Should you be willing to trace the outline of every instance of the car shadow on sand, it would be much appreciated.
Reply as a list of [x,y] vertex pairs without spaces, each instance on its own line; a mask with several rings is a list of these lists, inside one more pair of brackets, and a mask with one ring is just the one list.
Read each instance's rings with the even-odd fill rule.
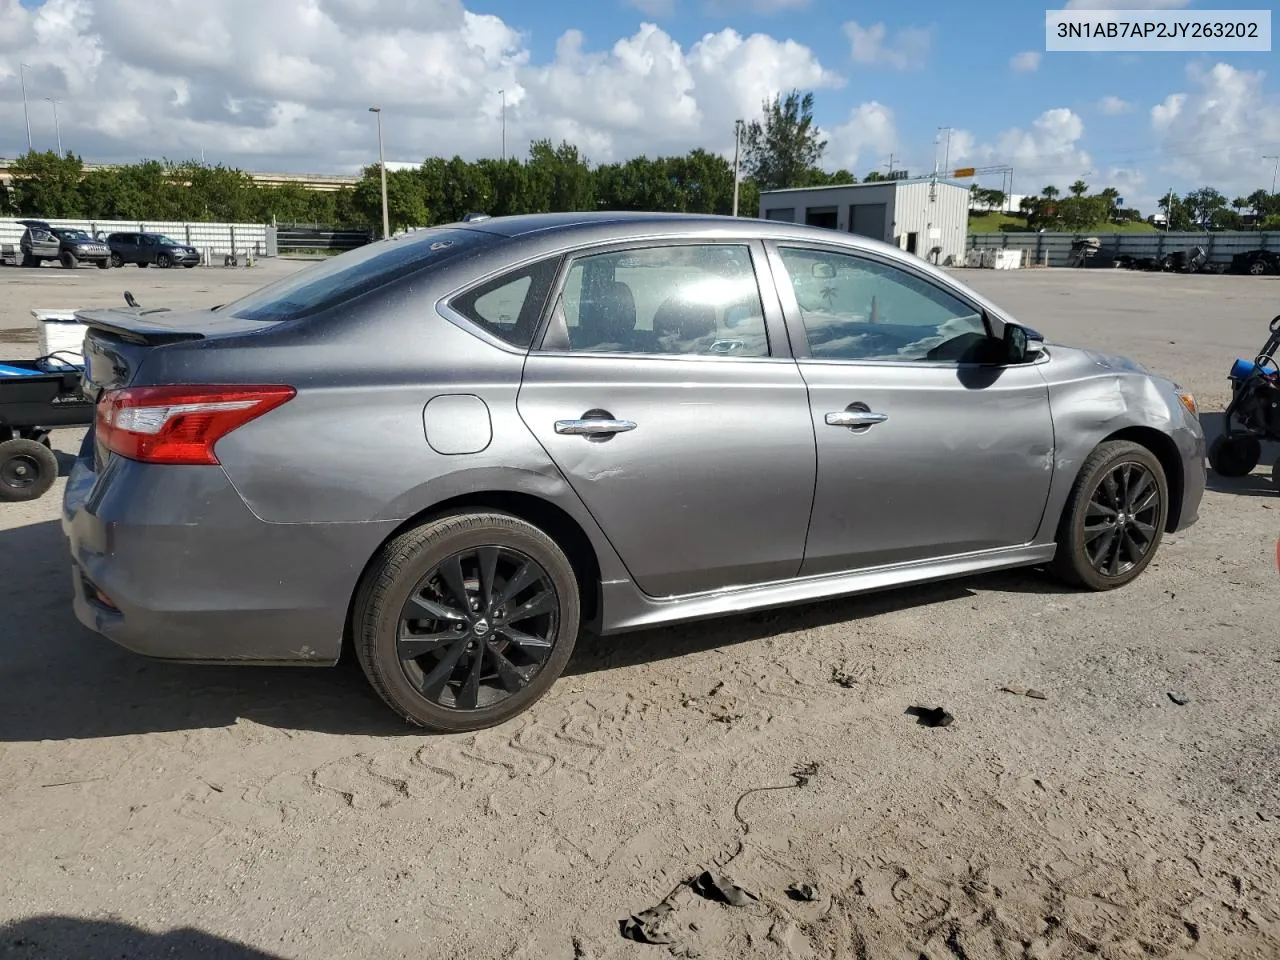
[[212,960],[285,960],[281,955],[270,953],[190,927],[179,928],[160,933],[152,933],[121,922],[54,915],[42,915],[0,925],[0,957],[27,958],[66,958],[70,960],[88,960],[92,958],[127,958],[131,960],[169,960],[174,958],[197,957]]
[[[1216,492],[1249,497],[1280,497],[1280,489],[1273,477],[1272,469],[1280,457],[1280,443],[1263,442],[1259,465],[1250,473],[1242,477],[1224,477],[1209,468],[1206,481],[1207,489]],[[1225,416],[1223,412],[1200,413],[1200,422],[1205,435],[1206,450],[1225,432]]]
[[[278,728],[346,735],[422,735],[422,731],[402,723],[371,690],[351,655],[334,668],[182,665],[151,660],[126,651],[79,625],[72,612],[65,539],[56,520],[0,531],[0,554],[11,567],[0,587],[0,690],[0,743],[90,739],[157,732],[224,727],[247,721]],[[701,651],[973,596],[978,591],[1050,593],[1065,589],[1037,571],[1013,571],[642,631],[611,637],[583,636],[565,673],[581,675],[674,658]]]

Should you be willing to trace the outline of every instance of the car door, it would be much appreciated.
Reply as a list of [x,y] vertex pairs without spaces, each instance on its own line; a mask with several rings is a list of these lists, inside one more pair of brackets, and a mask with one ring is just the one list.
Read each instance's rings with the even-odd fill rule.
[[767,248],[800,370],[808,386],[817,448],[817,482],[802,575],[830,573],[1019,546],[1033,539],[1040,525],[1052,476],[1054,441],[1047,386],[1035,363],[1012,365],[988,362],[998,348],[983,308],[926,274],[887,256],[781,239]]
[[776,295],[767,284],[763,297],[756,270],[763,269],[763,246],[747,242],[663,241],[604,248],[569,256],[562,269],[547,330],[526,361],[517,407],[522,418],[593,515],[627,567],[636,585],[649,596],[679,595],[793,577],[801,565],[815,478],[814,441],[805,386],[789,350]]
[[32,228],[32,247],[34,255],[43,258],[57,259],[60,252],[60,243],[58,237],[46,227]]
[[154,264],[161,249],[158,242],[158,238],[154,235],[144,234],[139,234],[138,239],[139,243],[138,247],[137,258],[138,262],[148,264]]
[[137,262],[138,254],[138,235],[130,233],[118,234],[113,248],[120,256],[123,261],[129,263]]

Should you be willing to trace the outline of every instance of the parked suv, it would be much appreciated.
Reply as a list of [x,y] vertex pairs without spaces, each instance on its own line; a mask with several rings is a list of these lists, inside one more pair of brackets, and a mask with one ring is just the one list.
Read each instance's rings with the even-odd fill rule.
[[29,219],[17,221],[26,227],[20,241],[21,261],[23,267],[38,267],[44,260],[56,260],[65,268],[74,268],[83,260],[92,262],[104,270],[111,265],[109,248],[106,244],[96,240],[83,230],[77,228],[55,227],[42,220]]
[[146,267],[152,264],[165,268],[180,265],[187,268],[193,267],[199,263],[199,254],[194,247],[179,243],[161,233],[131,233],[112,233],[107,238],[112,266],[120,267],[127,263],[133,263],[140,267]]

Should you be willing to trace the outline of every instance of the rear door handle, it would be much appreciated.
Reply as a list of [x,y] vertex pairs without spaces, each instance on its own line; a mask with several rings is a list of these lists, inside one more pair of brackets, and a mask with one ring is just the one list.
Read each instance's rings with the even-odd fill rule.
[[629,431],[636,429],[637,423],[628,420],[587,418],[588,419],[560,420],[555,422],[555,432],[563,435],[606,436]]
[[867,427],[887,421],[888,414],[875,412],[868,410],[847,409],[839,412],[828,412],[825,416],[825,423],[832,426],[847,427]]

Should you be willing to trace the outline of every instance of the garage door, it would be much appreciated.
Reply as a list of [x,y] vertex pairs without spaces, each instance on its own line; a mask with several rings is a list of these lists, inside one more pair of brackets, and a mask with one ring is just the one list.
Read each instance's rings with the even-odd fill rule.
[[884,240],[886,235],[886,217],[887,203],[853,205],[850,209],[850,232],[880,240]]

